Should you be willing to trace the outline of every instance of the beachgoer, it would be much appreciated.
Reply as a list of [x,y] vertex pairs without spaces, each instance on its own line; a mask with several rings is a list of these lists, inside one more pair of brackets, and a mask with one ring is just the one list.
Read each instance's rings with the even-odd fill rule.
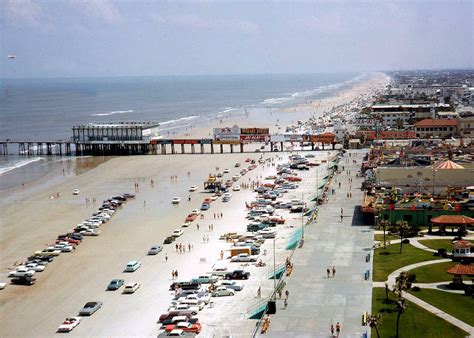
[[330,276],[330,270],[331,269],[327,268],[327,278],[331,277]]
[[287,290],[285,291],[286,299],[288,299],[289,295],[289,291]]
[[165,254],[165,259],[166,263],[168,260],[168,256],[169,255]]
[[332,268],[332,276],[335,277],[336,269],[334,265]]
[[257,291],[257,298],[261,298],[261,287],[259,287]]
[[288,300],[286,297],[284,300],[284,308],[286,309],[288,304]]
[[199,224],[198,223],[196,224],[197,230],[199,230]]
[[341,330],[341,326],[339,322],[337,322],[336,327],[336,335],[338,338]]
[[331,324],[330,330],[331,332],[331,337],[334,337],[334,333],[335,329],[334,330],[334,325]]
[[220,255],[220,259],[223,260],[224,253],[223,250],[221,250]]

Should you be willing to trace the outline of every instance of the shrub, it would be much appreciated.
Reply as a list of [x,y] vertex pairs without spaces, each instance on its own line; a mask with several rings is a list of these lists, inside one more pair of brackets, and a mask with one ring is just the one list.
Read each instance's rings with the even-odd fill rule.
[[416,286],[414,286],[413,288],[412,286],[412,291],[417,291],[415,292],[421,291],[420,287]]

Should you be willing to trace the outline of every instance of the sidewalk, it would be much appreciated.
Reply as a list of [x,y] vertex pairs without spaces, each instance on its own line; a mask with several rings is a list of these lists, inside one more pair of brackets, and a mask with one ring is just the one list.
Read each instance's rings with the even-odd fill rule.
[[[373,242],[373,232],[369,226],[357,226],[359,222],[356,206],[360,205],[363,192],[359,190],[362,178],[356,178],[355,174],[359,168],[364,151],[351,151],[356,157],[346,154],[339,163],[339,168],[346,167],[343,172],[334,176],[329,192],[329,201],[320,206],[317,221],[305,227],[305,243],[303,248],[296,250],[293,258],[294,270],[291,276],[286,280],[289,293],[288,306],[284,309],[283,300],[277,300],[277,313],[271,316],[271,324],[266,336],[273,337],[328,337],[331,325],[340,322],[342,328],[341,337],[359,337],[367,331],[370,337],[370,328],[361,325],[361,317],[363,312],[371,310],[372,294],[372,282],[364,280],[364,272],[371,267],[371,262],[366,263],[366,254],[371,253]],[[327,278],[326,269],[336,267],[336,277]],[[352,199],[346,195],[349,190],[349,177],[352,178]],[[330,194],[331,187],[336,190],[335,196]],[[358,164],[352,164],[352,159],[358,159]],[[339,218],[343,207],[343,221]],[[351,171],[350,177],[346,173],[347,169]],[[337,186],[341,181],[341,189]],[[349,159],[349,164],[344,162]]]

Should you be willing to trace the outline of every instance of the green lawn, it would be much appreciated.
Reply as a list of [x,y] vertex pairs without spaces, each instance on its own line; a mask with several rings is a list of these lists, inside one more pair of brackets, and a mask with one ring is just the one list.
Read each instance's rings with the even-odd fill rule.
[[[421,337],[440,338],[456,338],[465,337],[467,333],[434,315],[420,307],[407,301],[408,306],[406,310],[402,315],[400,319],[400,337],[405,338],[417,338]],[[394,302],[395,298],[394,294],[390,293],[388,302],[385,299],[385,288],[373,288],[372,314],[380,314],[382,318],[378,328],[381,337],[386,338],[395,337],[397,313]],[[374,328],[372,331],[372,337],[377,337]]]
[[419,243],[425,245],[425,246],[435,250],[442,248],[446,249],[448,253],[452,251],[452,243],[451,239],[427,239],[425,240],[420,240]]
[[[400,238],[399,236],[395,235],[391,235],[387,233],[386,232],[385,238],[387,242],[391,240],[395,240]],[[375,234],[374,236],[374,240],[378,241],[383,242],[383,234]]]
[[472,326],[474,326],[474,317],[473,313],[474,299],[463,294],[457,294],[431,289],[421,289],[421,291],[408,291],[412,294],[417,297],[451,315]]
[[447,281],[451,281],[453,276],[445,272],[447,269],[457,264],[452,262],[443,262],[441,263],[433,264],[416,268],[409,271],[416,274],[416,283],[431,283]]
[[400,244],[387,245],[387,249],[385,251],[382,247],[374,250],[374,254],[373,281],[386,281],[389,274],[395,270],[404,266],[416,263],[441,258],[433,256],[433,253],[418,249],[409,244],[404,244],[403,247],[402,254],[399,254],[399,250]]

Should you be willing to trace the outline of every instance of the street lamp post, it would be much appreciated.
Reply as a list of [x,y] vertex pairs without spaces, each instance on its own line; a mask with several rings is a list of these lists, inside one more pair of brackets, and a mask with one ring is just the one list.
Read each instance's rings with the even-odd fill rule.
[[[304,236],[304,212],[305,214],[304,208],[302,208],[301,225],[302,233],[302,237],[301,237],[303,240]],[[302,201],[304,207],[304,193],[302,193]]]
[[432,182],[433,183],[432,188],[432,194],[434,198],[435,192],[435,173],[438,171],[435,169],[433,169],[432,172],[433,177],[431,178],[433,179]]
[[275,247],[276,235],[273,239],[273,258],[274,268],[273,266],[274,272],[273,276],[274,282],[274,290],[273,295],[274,293],[274,298],[276,301],[276,256]]

